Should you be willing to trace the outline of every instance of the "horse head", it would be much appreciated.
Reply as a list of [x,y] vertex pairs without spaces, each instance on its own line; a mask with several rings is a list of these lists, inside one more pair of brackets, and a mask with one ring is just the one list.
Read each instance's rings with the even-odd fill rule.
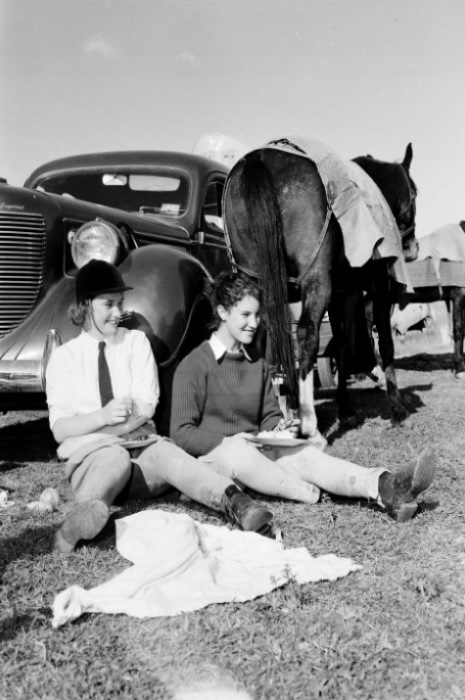
[[397,206],[393,212],[401,232],[404,254],[406,261],[414,261],[418,256],[418,242],[415,236],[415,228],[416,206],[417,188],[410,174],[410,167],[413,156],[412,144],[410,142],[407,146],[403,161],[399,164],[406,177],[404,187],[400,188]]
[[409,262],[418,259],[418,241],[415,236],[415,224],[417,188],[414,181],[410,175],[410,167],[413,156],[412,144],[408,143],[402,163],[386,163],[369,156],[355,158],[354,161],[360,165],[376,183],[382,192],[389,206],[396,221],[401,235],[403,252],[405,260]]

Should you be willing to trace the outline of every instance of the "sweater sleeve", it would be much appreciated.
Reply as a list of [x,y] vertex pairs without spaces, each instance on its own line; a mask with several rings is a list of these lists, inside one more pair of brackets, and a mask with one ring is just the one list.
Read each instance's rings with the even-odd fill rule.
[[170,435],[174,442],[188,453],[196,457],[205,455],[221,443],[224,436],[204,429],[201,426],[208,385],[208,368],[200,355],[191,353],[180,364],[175,373],[173,384],[170,427]]
[[265,362],[264,367],[264,386],[262,406],[262,413],[260,425],[260,431],[269,431],[274,429],[282,417],[282,415],[271,379],[271,375],[268,366]]

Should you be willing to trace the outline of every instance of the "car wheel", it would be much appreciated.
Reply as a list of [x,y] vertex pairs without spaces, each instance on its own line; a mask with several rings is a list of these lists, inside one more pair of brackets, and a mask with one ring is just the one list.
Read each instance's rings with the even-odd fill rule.
[[317,368],[319,380],[322,388],[325,389],[334,389],[337,385],[337,368],[335,359],[330,356],[317,357]]

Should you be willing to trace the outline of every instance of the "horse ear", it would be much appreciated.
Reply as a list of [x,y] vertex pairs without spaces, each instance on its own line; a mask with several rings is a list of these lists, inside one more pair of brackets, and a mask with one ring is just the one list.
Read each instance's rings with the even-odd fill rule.
[[407,146],[406,150],[402,164],[405,170],[408,172],[410,167],[413,156],[413,150],[412,145],[410,142]]

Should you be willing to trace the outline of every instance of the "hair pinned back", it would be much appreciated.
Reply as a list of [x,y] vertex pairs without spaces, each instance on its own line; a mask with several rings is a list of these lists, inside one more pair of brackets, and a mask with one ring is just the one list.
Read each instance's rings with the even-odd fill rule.
[[221,321],[217,313],[217,307],[222,306],[228,311],[245,297],[250,296],[254,298],[261,304],[263,295],[260,285],[251,278],[242,273],[228,272],[222,272],[216,277],[211,286],[210,293],[210,299],[214,310],[215,316],[212,328],[217,330]]
[[81,301],[79,302],[72,303],[68,311],[68,315],[72,323],[77,326],[83,327],[88,316],[89,311],[88,302],[86,301]]

